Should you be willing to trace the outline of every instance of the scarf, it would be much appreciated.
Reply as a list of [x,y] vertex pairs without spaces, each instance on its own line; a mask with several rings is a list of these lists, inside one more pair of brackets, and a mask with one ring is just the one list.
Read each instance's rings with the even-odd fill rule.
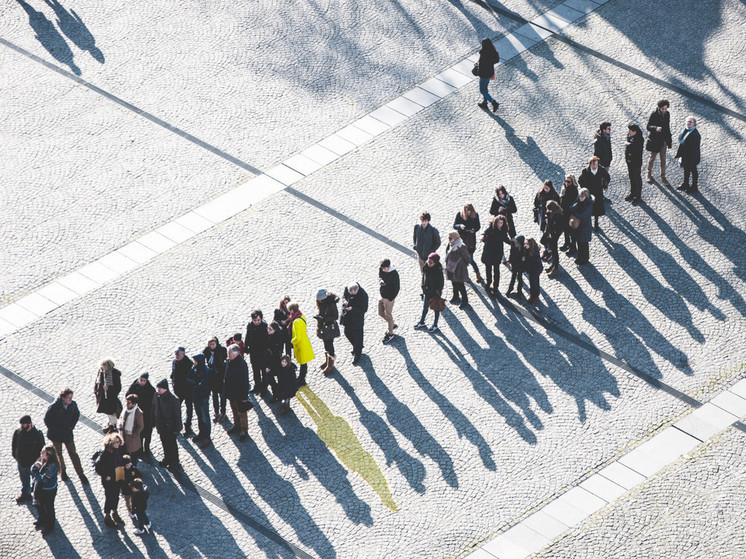
[[457,249],[464,245],[463,241],[459,238],[456,238],[453,243],[452,245],[453,249]]
[[302,316],[302,312],[299,310],[289,316],[287,320],[287,324],[290,325],[296,319]]
[[679,143],[681,143],[685,142],[688,137],[691,133],[692,131],[696,129],[696,125],[688,129],[685,128],[681,133],[678,138]]
[[598,171],[598,166],[594,171],[590,166],[589,168],[590,172],[594,175],[596,175]]
[[134,427],[134,418],[139,406],[135,405],[131,409],[125,410],[123,419],[122,423],[123,429],[126,434],[131,435]]
[[104,370],[102,373],[104,384],[107,388],[113,386],[113,375],[111,370]]

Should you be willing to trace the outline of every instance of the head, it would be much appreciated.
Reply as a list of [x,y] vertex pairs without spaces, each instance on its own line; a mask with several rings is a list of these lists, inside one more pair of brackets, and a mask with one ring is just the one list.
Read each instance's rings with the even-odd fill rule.
[[48,463],[52,463],[59,464],[57,453],[53,445],[45,445],[42,451],[41,456],[45,458]]
[[557,201],[555,200],[551,200],[547,202],[546,207],[548,212],[555,213],[561,213],[562,211],[561,207]]
[[629,123],[627,126],[628,130],[628,136],[635,136],[639,134],[641,134],[641,130],[639,126],[637,124],[633,123]]
[[275,333],[275,332],[279,332],[281,329],[280,325],[276,321],[272,321],[268,326],[268,334],[271,335]]
[[476,211],[473,205],[474,204],[469,203],[464,205],[461,214],[462,218],[475,217],[476,215]]
[[359,284],[355,283],[350,285],[347,288],[348,292],[353,296],[357,294],[359,290]]
[[128,394],[126,398],[126,403],[127,409],[131,409],[135,407],[138,403],[138,396],[135,394]]
[[141,478],[137,478],[133,480],[131,484],[131,488],[134,492],[138,492],[143,491],[144,487],[144,486],[143,482]]
[[599,128],[602,133],[606,134],[610,134],[611,132],[611,123],[607,121],[605,121],[600,123]]
[[174,352],[174,356],[177,361],[179,361],[183,359],[185,355],[185,348],[181,346],[180,346],[176,348]]
[[212,337],[208,342],[208,346],[211,350],[215,350],[219,344],[219,341],[217,337]]
[[232,338],[234,341],[235,342],[242,341],[242,333],[238,332],[233,334]]
[[60,398],[62,402],[66,405],[72,404],[71,403],[73,398],[73,390],[68,387],[63,389],[60,393]]
[[239,345],[234,343],[229,346],[227,350],[229,360],[230,359],[234,359],[241,355],[241,350],[239,346]]
[[283,355],[281,358],[281,366],[284,367],[288,367],[290,364],[290,357],[287,355]]
[[536,254],[538,251],[538,245],[535,239],[534,238],[530,238],[525,240],[524,247],[531,255]]
[[505,216],[501,214],[499,214],[493,218],[491,222],[491,226],[498,229],[505,229],[507,226],[507,224]]
[[383,272],[388,272],[391,266],[391,263],[389,259],[384,259],[380,262],[379,267]]
[[553,182],[550,180],[545,180],[542,188],[543,192],[548,193],[554,189]]
[[140,375],[138,379],[138,382],[140,386],[145,386],[149,381],[149,372],[145,371],[143,371]]
[[669,101],[666,99],[662,99],[658,101],[657,106],[661,113],[665,114],[668,110],[670,105]]
[[261,310],[257,309],[251,312],[251,319],[253,324],[258,325],[262,322],[263,318],[263,314]]
[[598,167],[600,159],[596,156],[592,156],[589,160],[588,166],[593,170],[596,170]]
[[524,246],[525,237],[521,235],[517,235],[512,241],[513,245],[517,248],[523,248]]
[[420,218],[421,227],[426,228],[431,220],[431,216],[429,212],[426,211],[421,213]]
[[491,40],[491,39],[487,38],[483,38],[481,44],[482,49],[486,51],[486,52],[490,52],[495,51],[495,49],[494,45]]
[[433,252],[428,255],[427,264],[429,267],[433,267],[437,264],[439,263],[440,257],[437,253]]
[[293,314],[299,311],[299,305],[295,302],[291,302],[288,306],[288,311]]
[[168,391],[168,382],[165,378],[160,381],[156,384],[156,389],[159,395],[161,395]]
[[590,195],[589,190],[586,188],[581,188],[578,194],[581,201],[585,201]]
[[452,244],[458,239],[460,239],[460,236],[458,232],[454,231],[449,233],[448,238],[449,239],[449,243]]
[[278,307],[280,309],[287,312],[288,308],[288,304],[290,303],[291,299],[290,295],[285,295],[280,301]]
[[566,176],[564,183],[566,187],[569,186],[573,185],[577,188],[579,187],[576,177],[572,174]]
[[696,126],[697,122],[695,117],[690,115],[691,116],[687,116],[686,121],[686,128],[689,129],[695,126]]
[[112,451],[122,446],[123,444],[123,439],[119,433],[110,433],[105,436],[104,441],[104,448],[108,451]]
[[29,415],[25,415],[21,417],[19,421],[20,425],[20,429],[24,431],[29,431],[33,426],[33,424],[30,416]]
[[501,185],[496,188],[495,193],[498,199],[503,200],[507,198],[508,194],[506,189],[507,188]]
[[115,367],[114,361],[110,359],[106,359],[101,362],[100,367],[100,371],[104,372],[105,373],[110,373]]

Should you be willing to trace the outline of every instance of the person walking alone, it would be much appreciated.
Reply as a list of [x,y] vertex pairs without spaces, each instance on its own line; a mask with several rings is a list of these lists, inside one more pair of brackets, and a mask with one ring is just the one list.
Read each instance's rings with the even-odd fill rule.
[[481,109],[487,109],[488,103],[491,103],[493,113],[496,113],[499,107],[499,103],[490,95],[488,90],[489,82],[494,79],[495,73],[494,67],[500,60],[498,52],[489,38],[483,38],[476,69],[479,77],[479,89],[483,99],[478,105]]
[[379,266],[379,286],[380,298],[378,304],[378,313],[386,322],[388,327],[382,341],[385,344],[392,340],[395,335],[393,331],[397,326],[393,318],[392,312],[395,300],[400,290],[400,280],[398,272],[389,259],[383,259]]

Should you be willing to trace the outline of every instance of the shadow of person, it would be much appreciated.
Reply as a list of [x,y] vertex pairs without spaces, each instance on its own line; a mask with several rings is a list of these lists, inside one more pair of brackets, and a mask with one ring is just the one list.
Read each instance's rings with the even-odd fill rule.
[[337,374],[332,377],[338,382],[344,391],[354,404],[360,415],[360,422],[367,430],[371,438],[379,447],[385,455],[387,467],[394,463],[412,488],[419,493],[425,493],[424,479],[426,474],[425,468],[421,461],[411,455],[400,446],[387,423],[377,414],[367,409],[352,387],[343,375]]
[[74,64],[72,51],[65,40],[52,23],[42,12],[34,10],[30,5],[23,0],[16,0],[26,12],[29,18],[29,23],[36,34],[36,38],[41,44],[55,59],[69,67],[72,72],[79,76],[83,72]]
[[76,12],[73,10],[68,11],[56,0],[45,0],[46,4],[50,6],[54,11],[58,19],[57,23],[62,33],[76,45],[80,49],[84,51],[88,51],[95,60],[102,64],[105,62],[104,56],[100,49],[95,45],[95,39]]
[[[467,417],[439,391],[430,383],[414,361],[408,350],[406,340],[402,339],[392,346],[402,354],[409,374],[427,396],[440,410],[443,415],[451,422],[459,437],[463,437],[471,443],[477,450],[485,468],[491,471],[495,471],[497,467],[493,458],[493,452],[490,446],[481,434]],[[376,373],[371,368],[371,375]]]
[[53,532],[44,537],[46,543],[52,556],[59,559],[81,559],[81,555],[77,552],[67,536],[65,532],[58,522]]

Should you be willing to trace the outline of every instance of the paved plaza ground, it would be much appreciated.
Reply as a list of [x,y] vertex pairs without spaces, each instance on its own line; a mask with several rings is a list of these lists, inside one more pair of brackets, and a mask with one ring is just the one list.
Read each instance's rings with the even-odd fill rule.
[[[607,0],[450,0],[359,2],[94,2],[90,0],[9,0],[0,6],[0,140],[4,148],[0,188],[0,439],[6,450],[0,454],[0,557],[138,557],[367,558],[649,557],[746,557],[746,425],[746,335],[746,232],[744,173],[746,7],[739,0]],[[102,442],[92,386],[99,361],[113,357],[127,386],[145,369],[154,383],[168,375],[174,346],[197,354],[209,338],[244,330],[252,308],[269,313],[288,292],[311,318],[318,288],[339,292],[356,280],[371,294],[363,360],[354,367],[346,339],[337,340],[337,374],[321,376],[322,342],[311,335],[316,354],[306,387],[285,416],[261,398],[249,415],[249,442],[228,436],[229,421],[213,429],[214,446],[203,451],[179,436],[183,474],[159,469],[160,442],[142,468],[151,491],[152,535],[135,536],[131,525],[114,531],[103,524],[103,491],[87,460]],[[530,207],[542,181],[579,173],[591,152],[592,134],[602,120],[613,122],[610,204],[591,245],[591,264],[580,268],[565,256],[557,279],[542,277],[540,305],[491,297],[476,282],[469,287],[471,309],[446,308],[438,336],[413,329],[421,308],[419,270],[410,250],[412,226],[426,209],[444,239],[459,208],[471,201],[486,225],[493,189],[503,183],[518,202],[517,232],[539,238]],[[74,473],[57,495],[58,530],[45,538],[34,530],[32,508],[16,505],[17,475],[9,444],[19,417],[28,412],[39,427],[50,400],[69,384],[84,417],[74,434],[92,485],[82,486]],[[670,99],[674,137],[691,113],[703,137],[699,193],[691,196],[656,182],[643,185],[643,204],[629,205],[623,139],[630,120],[644,127],[658,98]],[[676,431],[693,435],[696,446],[651,469],[642,463],[634,482],[572,522],[551,517],[551,505],[624,460],[658,436]],[[492,91],[501,105],[496,115],[477,108],[478,87],[468,71],[483,36],[504,41]],[[378,262],[390,257],[401,275],[402,289],[394,308],[399,337],[383,346],[384,323],[376,314]],[[701,436],[691,413],[716,409],[730,414],[723,424]],[[490,544],[520,530],[540,546]],[[538,513],[559,526],[554,536],[526,521]],[[669,151],[669,181],[678,186],[683,174]]]

